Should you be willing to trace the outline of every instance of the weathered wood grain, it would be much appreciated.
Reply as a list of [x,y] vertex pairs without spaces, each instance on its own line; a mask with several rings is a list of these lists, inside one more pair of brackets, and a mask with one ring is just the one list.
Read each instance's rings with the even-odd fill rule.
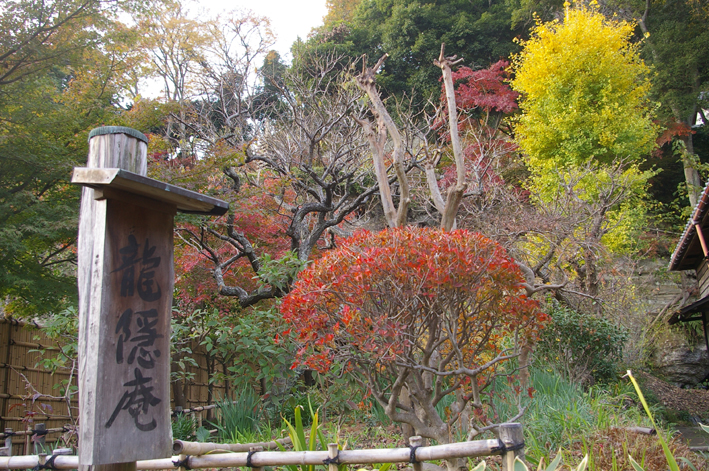
[[[172,443],[169,404],[169,324],[173,284],[172,211],[165,212],[162,202],[158,211],[131,201],[123,201],[120,194],[98,200],[93,189],[83,188],[79,228],[79,340],[80,426],[79,459],[83,469],[92,465],[101,471],[132,471],[137,460],[170,456]],[[120,168],[145,176],[147,147],[144,142],[124,134],[95,135],[90,141],[88,167]]]

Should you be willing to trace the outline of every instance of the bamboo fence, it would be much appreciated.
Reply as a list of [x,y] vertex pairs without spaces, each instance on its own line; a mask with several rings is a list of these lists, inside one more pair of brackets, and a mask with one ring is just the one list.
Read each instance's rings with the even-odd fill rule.
[[[68,403],[55,386],[69,379],[76,385],[76,375],[69,369],[59,369],[53,373],[37,366],[38,362],[43,359],[42,350],[48,355],[55,355],[59,347],[42,333],[41,325],[35,321],[20,321],[0,316],[0,428],[2,437],[11,439],[13,447],[13,454],[30,449],[31,436],[37,436],[37,431],[50,443],[57,442],[58,434],[65,433],[67,424],[72,424],[72,416],[76,416],[78,409],[78,399],[74,398]],[[40,430],[39,425],[41,421],[49,431]],[[50,432],[54,437],[45,437]]]
[[[70,409],[65,399],[60,397],[56,385],[71,378],[73,386],[77,386],[76,375],[69,369],[62,369],[52,372],[38,366],[43,350],[46,356],[55,355],[59,347],[42,332],[42,323],[35,321],[23,321],[5,317],[0,311],[0,438],[8,438],[2,431],[9,429],[13,443],[12,455],[22,454],[28,447],[29,438],[35,435],[36,424],[43,423],[47,426],[47,443],[56,445],[62,434],[72,429],[78,413],[78,395],[71,398]],[[194,374],[194,379],[183,386],[184,401],[190,408],[180,412],[195,413],[200,425],[203,413],[217,407],[210,404],[206,355],[199,345],[193,345],[193,355],[198,367],[188,365],[188,372]],[[225,390],[224,384],[212,384],[213,393],[216,398],[223,397]],[[221,372],[221,365],[215,365],[216,372]]]
[[[169,458],[137,461],[137,470],[163,470],[179,468],[192,469],[247,467],[258,469],[268,466],[309,465],[328,465],[329,471],[336,471],[338,465],[362,465],[380,463],[410,463],[420,470],[422,462],[428,461],[496,455],[503,455],[503,469],[512,470],[515,456],[523,457],[522,428],[520,424],[501,424],[500,429],[500,439],[480,440],[433,446],[417,446],[421,441],[421,437],[411,437],[412,447],[388,449],[338,450],[337,444],[328,444],[328,451],[262,451],[262,447],[252,445],[249,452],[229,452],[212,454],[192,455],[181,454]],[[0,469],[75,469],[79,467],[78,456],[68,456],[58,453],[47,456],[42,454],[25,456],[0,457]]]

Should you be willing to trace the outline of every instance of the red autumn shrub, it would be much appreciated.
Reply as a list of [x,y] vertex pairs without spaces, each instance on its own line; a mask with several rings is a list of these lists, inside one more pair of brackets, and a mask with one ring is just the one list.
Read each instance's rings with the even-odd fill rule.
[[[291,293],[283,300],[281,311],[302,344],[294,363],[325,372],[335,362],[342,364],[355,379],[367,387],[392,420],[410,424],[418,434],[446,443],[450,441],[451,426],[460,419],[473,415],[485,426],[488,404],[483,404],[482,390],[490,383],[491,374],[504,362],[515,357],[515,348],[503,348],[503,338],[534,338],[545,316],[538,311],[536,302],[527,298],[520,286],[522,276],[516,264],[499,244],[477,233],[463,230],[447,232],[436,229],[400,228],[374,233],[362,232],[343,242],[339,248],[327,253],[301,273]],[[454,393],[457,399],[442,418],[434,407],[446,396]]]

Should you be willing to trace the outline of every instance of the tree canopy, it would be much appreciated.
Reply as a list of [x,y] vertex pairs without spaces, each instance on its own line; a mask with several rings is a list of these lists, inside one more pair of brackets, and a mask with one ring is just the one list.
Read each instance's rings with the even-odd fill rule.
[[510,10],[505,2],[454,0],[437,1],[417,0],[363,0],[355,9],[350,21],[325,26],[309,41],[308,46],[317,50],[327,50],[334,49],[353,58],[366,54],[372,59],[377,59],[386,53],[390,56],[378,78],[378,84],[388,94],[415,93],[421,103],[437,93],[438,70],[430,66],[433,58],[437,58],[441,43],[446,43],[448,54],[464,58],[467,64],[477,67],[485,67],[501,59],[505,59],[519,48],[511,40],[522,31],[511,29]]
[[99,125],[124,119],[119,103],[131,46],[135,37],[132,31],[114,22],[118,10],[135,6],[134,2],[115,2],[60,0],[45,2],[22,0],[6,3],[0,12],[0,20],[4,33],[0,43],[0,218],[0,295],[8,300],[13,311],[38,313],[50,311],[75,300],[76,292],[73,269],[79,190],[68,183],[72,168],[86,160],[86,137],[89,130]]
[[[471,406],[475,411],[475,428],[482,428],[490,424],[493,418],[483,392],[503,363],[516,355],[515,346],[505,347],[502,338],[520,335],[524,342],[533,342],[546,317],[538,309],[538,304],[527,297],[521,285],[523,278],[517,266],[500,245],[481,235],[463,230],[449,231],[408,227],[384,230],[378,233],[359,232],[312,264],[301,274],[292,291],[283,301],[281,311],[302,345],[295,362],[325,373],[336,363],[371,392],[373,397],[393,420],[410,424],[418,434],[447,444],[455,434],[453,425],[467,432],[469,416],[463,417]],[[458,397],[449,412],[439,415],[436,407],[447,395]],[[402,403],[402,389],[407,389],[414,407]],[[448,462],[449,469],[457,469],[457,462]]]
[[650,89],[649,70],[639,56],[638,46],[629,42],[634,26],[626,22],[610,20],[592,7],[567,7],[563,21],[540,23],[535,27],[531,38],[523,43],[523,50],[515,58],[515,76],[511,86],[521,94],[520,106],[522,113],[516,123],[517,139],[531,166],[536,172],[544,172],[554,168],[582,165],[590,161],[607,164],[617,159],[636,161],[649,154],[654,147],[656,134],[647,100]]

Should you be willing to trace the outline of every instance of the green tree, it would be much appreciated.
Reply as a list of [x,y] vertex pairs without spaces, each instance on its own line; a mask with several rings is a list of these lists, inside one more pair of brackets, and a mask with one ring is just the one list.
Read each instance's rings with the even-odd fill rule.
[[693,134],[689,129],[697,124],[697,116],[701,114],[703,123],[707,122],[702,109],[707,107],[709,86],[709,51],[706,47],[709,36],[709,12],[705,2],[686,0],[667,2],[645,0],[642,5],[635,5],[635,14],[642,32],[647,36],[643,53],[645,60],[654,67],[653,94],[660,104],[659,113],[665,121],[671,124],[667,127],[685,131],[675,134],[675,149],[682,162],[690,205],[695,206],[703,186],[698,169],[699,157],[696,152]]
[[129,55],[126,50],[135,34],[115,21],[116,9],[135,6],[128,2],[113,2],[57,0],[43,3],[26,0],[8,3],[0,12],[0,21],[6,33],[0,41],[0,196],[0,297],[4,298],[10,311],[38,313],[56,310],[76,297],[73,269],[79,190],[69,183],[72,168],[83,164],[87,151],[86,139],[89,129],[100,125],[118,123],[125,109],[120,106]]
[[361,2],[361,0],[326,0],[327,13],[324,19],[324,24],[327,26],[333,26],[340,22],[346,22],[351,20],[357,7]]
[[387,95],[415,92],[421,102],[438,93],[439,70],[431,65],[433,58],[438,57],[441,43],[446,43],[446,53],[464,58],[466,65],[485,66],[507,57],[518,49],[511,39],[522,33],[522,29],[512,30],[510,21],[511,14],[506,2],[492,2],[477,0],[451,0],[441,1],[419,0],[363,0],[356,9],[351,21],[332,26],[327,25],[309,42],[308,47],[320,49],[334,49],[353,58],[366,54],[373,60],[387,53],[389,57],[376,81]]

